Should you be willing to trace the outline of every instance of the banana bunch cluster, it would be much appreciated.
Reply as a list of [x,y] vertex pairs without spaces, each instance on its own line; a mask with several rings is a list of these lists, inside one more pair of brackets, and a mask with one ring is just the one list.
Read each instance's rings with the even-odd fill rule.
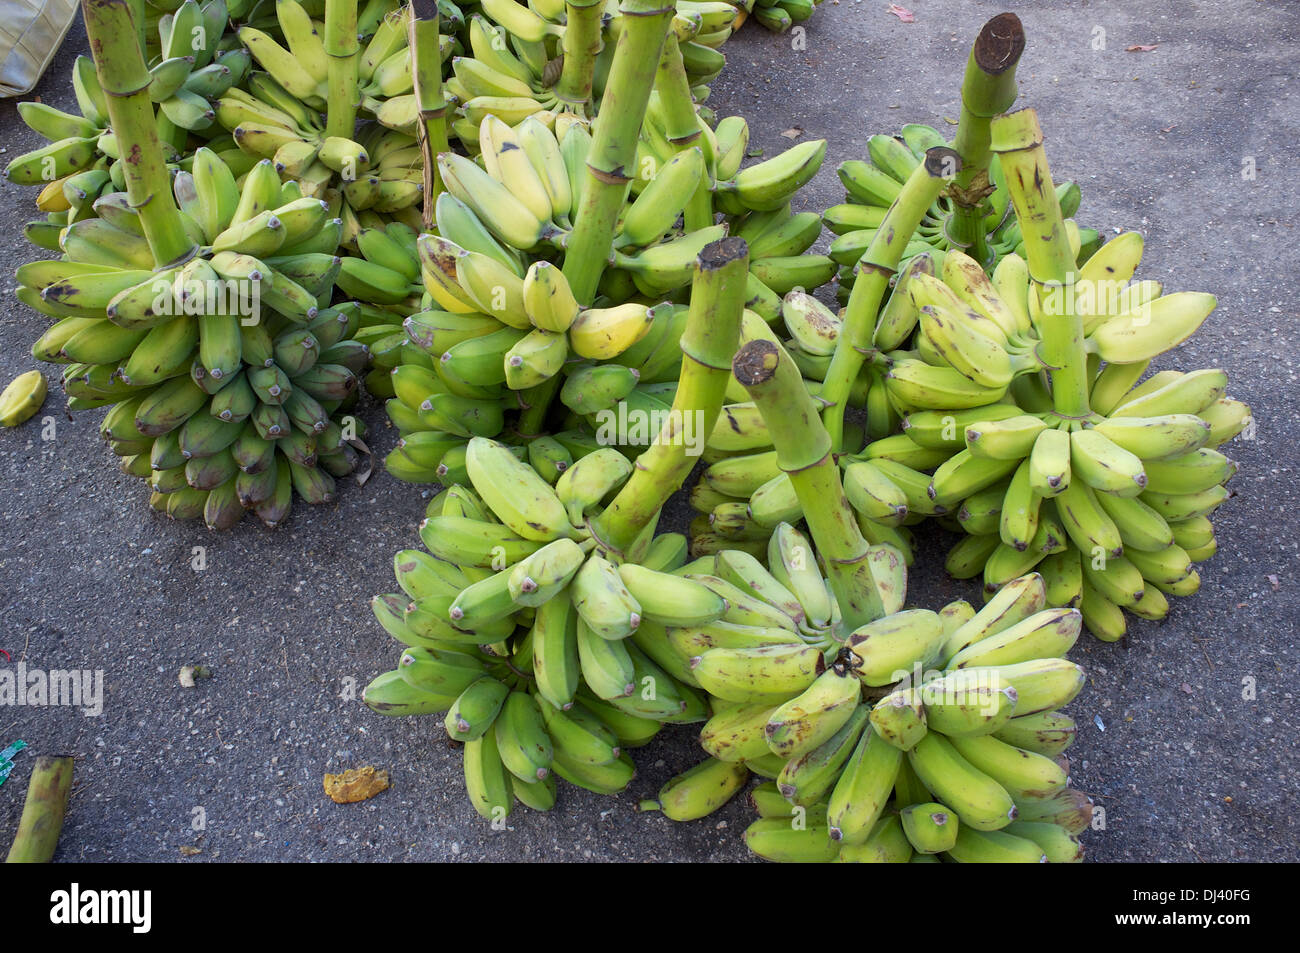
[[[395,476],[417,482],[442,482],[443,457],[451,448],[462,448],[470,437],[496,437],[537,401],[550,401],[553,393],[569,412],[567,431],[585,429],[589,439],[599,427],[601,413],[637,411],[639,419],[659,421],[670,409],[682,356],[677,346],[686,318],[686,307],[668,304],[649,307],[635,301],[605,308],[579,308],[559,268],[542,261],[534,262],[521,279],[496,257],[466,250],[442,237],[425,234],[418,241],[426,287],[439,305],[454,293],[459,311],[428,309],[411,314],[397,330],[406,337],[388,337],[376,348],[397,358],[387,383],[375,379],[371,391],[392,394],[387,411],[402,437],[386,464]],[[442,195],[437,203],[440,223],[465,212],[453,195]],[[387,363],[381,355],[375,375]],[[645,433],[644,446],[655,433]]]
[[[47,216],[45,221],[30,223],[26,235],[40,247],[57,250],[57,233],[62,227],[93,215],[92,204],[103,193],[126,189],[121,160],[124,148],[110,128],[106,99],[90,56],[79,56],[74,63],[71,80],[81,115],[68,113],[38,102],[19,103],[19,114],[27,125],[50,141],[49,145],[14,158],[5,169],[6,178],[19,184],[42,185],[36,204]],[[160,139],[174,161],[182,160],[180,149],[188,133],[207,130],[216,118],[212,101],[247,79],[251,58],[233,34],[225,32],[228,16],[226,0],[211,0],[201,7],[195,0],[186,0],[173,11],[161,13],[148,26],[161,41],[150,68],[149,98],[157,107]]]
[[793,26],[803,23],[810,19],[815,11],[817,0],[748,0],[742,8],[748,10],[750,16],[770,32],[781,34],[788,32]]
[[[421,223],[414,205],[423,197],[424,165],[415,136],[418,117],[407,38],[409,7],[404,6],[382,20],[356,59],[362,109],[376,121],[363,123],[355,138],[326,134],[320,111],[325,104],[328,59],[318,32],[320,28],[297,2],[285,0],[275,6],[289,50],[284,49],[272,36],[252,27],[243,27],[238,33],[264,71],[252,74],[245,88],[231,88],[217,103],[216,118],[240,149],[253,156],[272,159],[283,175],[300,181],[305,194],[322,197],[329,188],[343,193],[344,245],[353,250],[363,211],[397,217],[418,229]],[[445,59],[451,52],[452,40],[442,35],[440,49]]]
[[478,812],[491,819],[509,812],[514,799],[541,810],[554,804],[554,774],[598,793],[616,793],[630,783],[635,769],[625,749],[646,743],[664,723],[699,723],[709,716],[700,693],[657,662],[667,648],[663,633],[670,627],[747,623],[720,591],[722,580],[695,580],[672,573],[686,562],[685,538],[672,533],[654,537],[651,525],[621,566],[595,555],[586,522],[631,475],[631,463],[614,448],[591,449],[563,470],[554,488],[523,460],[524,450],[476,436],[465,446],[459,472],[446,475],[447,489],[432,501],[419,533],[428,551],[399,552],[394,564],[402,593],[377,596],[372,606],[383,628],[406,646],[396,670],[379,676],[364,690],[365,703],[382,714],[427,714],[445,710],[448,735],[465,743],[466,786]]
[[[928,148],[948,145],[940,132],[928,125],[910,124],[903,127],[899,136],[875,135],[869,138],[867,160],[846,160],[836,170],[846,193],[846,202],[827,209],[822,216],[826,227],[836,235],[828,254],[840,266],[838,295],[846,299],[856,277],[854,268],[873,238],[907,177],[923,159]],[[998,157],[994,156],[988,166],[990,193],[986,199],[989,209],[984,221],[989,247],[999,261],[1004,255],[1023,251],[1023,240]],[[904,261],[931,248],[943,251],[953,248],[946,227],[952,211],[952,199],[942,194],[927,211],[903,255]],[[1073,219],[1082,195],[1076,183],[1067,182],[1057,185],[1057,196],[1078,261],[1085,261],[1100,244],[1100,237],[1094,229],[1081,229]]]
[[[766,422],[734,376],[728,381],[728,400],[707,441],[703,461],[706,465],[688,500],[698,515],[689,526],[693,555],[703,555],[731,547],[761,554],[774,528],[782,522],[798,523],[804,516],[789,476],[779,468]],[[898,442],[890,438],[867,443],[863,425],[850,421],[846,426],[845,446],[866,449],[838,457],[846,495],[865,538],[873,544],[891,544],[911,565],[914,545],[908,527],[926,519],[927,506],[910,510],[908,493],[919,481],[908,469],[898,470],[893,463],[900,459],[905,466],[924,461],[898,453]],[[785,338],[751,311],[745,311],[740,343],[763,338],[780,344],[799,366],[811,394],[817,394],[840,335],[841,317],[811,295],[796,288],[777,300]],[[859,386],[851,397],[856,405],[866,402],[866,386]]]
[[[211,126],[216,118],[212,102],[246,79],[251,63],[249,51],[240,45],[237,37],[227,31],[229,13],[226,0],[211,0],[202,6],[195,0],[185,0],[174,11],[162,14],[158,22],[160,49],[157,60],[151,66],[150,99],[158,105],[160,115],[180,131],[199,132]],[[112,141],[105,144],[114,150],[113,158],[120,158],[120,144]],[[173,146],[184,145],[174,136],[164,136]]]
[[333,499],[334,477],[350,473],[358,463],[355,425],[345,432],[336,417],[351,406],[369,352],[350,338],[358,324],[358,306],[328,307],[341,260],[334,255],[341,225],[324,201],[302,196],[296,182],[283,184],[269,159],[258,164],[237,184],[234,174],[210,149],[198,149],[191,173],[178,172],[173,184],[186,228],[200,252],[182,265],[156,270],[136,213],[122,193],[106,193],[94,202],[97,216],[69,225],[61,235],[62,260],[30,262],[18,269],[19,300],[56,320],[32,348],[37,359],[65,365],[63,383],[72,410],[113,406],[100,429],[128,473],[150,480],[154,506],[182,519],[202,515],[214,529],[232,525],[248,507],[273,526],[288,514],[293,491],[311,503]]
[[[779,316],[779,296],[796,287],[811,291],[829,281],[836,274],[836,265],[826,256],[805,254],[820,235],[822,226],[816,213],[792,213],[789,200],[817,173],[824,158],[826,140],[810,140],[742,171],[741,167],[749,146],[749,127],[743,116],[725,117],[712,127],[701,115],[699,146],[704,163],[705,187],[712,191],[714,207],[725,213],[728,233],[744,238],[750,247],[749,306],[771,322]],[[640,171],[631,181],[631,194],[648,209],[670,196],[672,200],[657,213],[662,219],[679,214],[691,198],[687,189],[699,182],[692,149],[684,153],[671,143],[661,97],[654,91],[638,141],[636,168]],[[615,268],[606,275],[606,290],[631,275],[634,288],[651,296],[664,293],[663,282],[654,277],[667,263],[625,252],[626,246],[644,243],[645,231],[639,216],[634,216],[616,245]],[[666,249],[654,255],[668,256]]]
[[[552,126],[556,113],[593,116],[605,86],[623,16],[614,2],[603,5],[600,46],[595,58],[590,101],[574,102],[557,88],[564,68],[564,36],[567,25],[566,5],[559,0],[524,5],[513,0],[490,0],[479,7],[466,24],[469,54],[454,58],[451,75],[445,81],[446,92],[457,107],[458,117],[449,127],[469,150],[477,150],[481,118],[491,113],[512,126],[528,116],[536,116]],[[709,93],[707,86],[721,71],[726,61],[719,49],[731,33],[737,10],[721,0],[680,0],[671,25],[695,100],[703,104]]]
[[[1042,576],[1032,574],[1012,582],[978,613],[963,601],[938,611],[900,610],[905,579],[880,589],[891,594],[886,615],[839,640],[802,638],[787,628],[719,626],[670,633],[669,642],[710,697],[712,713],[699,735],[709,759],[669,782],[648,807],[657,807],[673,820],[693,820],[714,811],[744,786],[750,773],[766,779],[750,796],[761,817],[745,833],[747,845],[758,855],[777,862],[904,862],[943,855],[959,862],[1076,862],[1083,856],[1077,837],[1091,819],[1091,802],[1070,786],[1063,754],[1075,737],[1074,721],[1059,711],[1083,687],[1083,671],[1064,657],[1081,630],[1078,610],[1048,609]],[[715,570],[750,595],[786,612],[828,611],[827,590],[815,567],[795,574],[782,552],[806,542],[785,525],[774,535],[766,571],[757,559],[731,550],[715,555]]]
[[[277,0],[275,11],[284,45],[271,34],[252,26],[240,27],[237,36],[260,65],[303,109],[322,110],[328,101],[328,57],[323,42],[324,28],[297,0]],[[386,127],[414,134],[419,112],[413,88],[412,59],[407,43],[410,8],[402,5],[384,17],[357,58],[357,78],[361,109]],[[266,133],[265,138],[287,138],[289,131],[269,133],[254,118],[249,133]],[[444,60],[452,54],[453,40],[442,34],[439,48]],[[311,143],[307,128],[299,138]]]
[[1089,629],[1101,639],[1116,640],[1126,631],[1121,606],[1144,618],[1161,619],[1168,613],[1167,595],[1192,595],[1200,584],[1193,566],[1216,552],[1209,514],[1230,496],[1224,486],[1236,469],[1217,449],[1249,424],[1249,407],[1225,397],[1227,377],[1221,370],[1162,371],[1138,383],[1152,359],[1190,337],[1215,307],[1212,295],[1188,292],[1163,294],[1159,281],[1133,281],[1144,243],[1137,233],[1125,233],[1101,247],[1054,300],[1083,316],[1090,412],[1077,419],[1056,414],[1048,375],[1042,373],[1037,329],[1047,320],[1023,259],[1013,253],[1003,258],[990,277],[961,252],[921,254],[904,271],[876,326],[876,338],[889,406],[902,417],[902,434],[871,443],[864,453],[906,492],[910,512],[943,518],[947,527],[969,534],[949,555],[948,570],[962,579],[982,574],[987,593],[1036,567],[1046,577],[1052,605],[1081,607]]

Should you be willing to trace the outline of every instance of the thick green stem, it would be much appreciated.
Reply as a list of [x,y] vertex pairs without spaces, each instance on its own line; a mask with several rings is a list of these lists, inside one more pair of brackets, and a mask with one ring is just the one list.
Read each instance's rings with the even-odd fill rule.
[[608,507],[589,526],[600,550],[608,556],[620,557],[686,480],[697,458],[687,453],[690,446],[711,432],[724,401],[732,357],[736,349],[746,293],[748,250],[744,240],[732,237],[706,245],[697,260],[688,318],[680,343],[684,355],[679,383],[671,412],[652,445],[637,458],[633,474]]
[[[667,37],[656,73],[655,86],[663,116],[665,137],[677,152],[699,146],[702,134],[682,56],[679,41],[671,31]],[[710,183],[706,175],[684,208],[684,228],[688,232],[711,226],[714,222]]]
[[437,154],[449,151],[446,115],[449,108],[443,92],[440,46],[439,14],[436,0],[410,0],[411,14],[408,30],[408,41],[413,57],[414,90],[420,114],[416,135],[422,150],[424,173],[423,221],[426,229],[432,229],[437,197],[444,190],[436,161]]
[[159,267],[177,264],[189,259],[198,249],[187,235],[171,187],[171,181],[156,128],[154,110],[147,91],[151,79],[138,43],[127,0],[83,0],[83,13],[90,47],[101,86],[105,91],[111,126],[122,149],[122,162],[130,205],[138,212],[141,228]]
[[845,312],[840,338],[828,369],[820,397],[828,402],[823,418],[834,453],[842,450],[844,414],[854,385],[871,348],[881,302],[906,248],[919,223],[944,186],[961,169],[961,161],[956,152],[945,147],[934,147],[927,151],[925,159],[909,176],[855,268],[857,274]]
[[73,778],[73,759],[68,756],[40,756],[35,763],[17,833],[6,859],[6,863],[48,863],[53,857],[59,838]]
[[136,32],[140,51],[147,64],[148,59],[147,44],[146,0],[128,0],[128,4]]
[[357,0],[326,0],[323,43],[328,59],[327,85],[328,93],[326,136],[350,139],[355,135],[357,108],[359,102],[357,64],[360,48],[357,32]]
[[825,565],[828,581],[840,607],[845,633],[884,616],[884,608],[869,561],[869,544],[863,536],[844,491],[830,436],[819,422],[817,404],[809,393],[793,360],[779,344],[759,338],[742,347],[733,361],[733,373],[755,402],[769,430],[780,468],[789,475],[816,547]]
[[997,117],[992,124],[992,148],[999,156],[1024,239],[1028,268],[1040,303],[1038,329],[1042,341],[1039,356],[1047,366],[1051,378],[1054,404],[1057,414],[1077,419],[1089,415],[1087,362],[1082,319],[1075,308],[1073,280],[1076,265],[1044,151],[1042,131],[1032,108]]
[[593,82],[596,59],[602,49],[602,21],[604,9],[604,0],[566,0],[566,22],[562,42],[563,65],[561,75],[554,90],[556,96],[571,112],[586,115],[592,102]]
[[990,156],[990,119],[1012,108],[1017,95],[1016,68],[1025,45],[1024,31],[1019,19],[1014,13],[1002,13],[987,22],[977,37],[970,54],[962,86],[962,109],[954,147],[962,159],[962,168],[947,191],[954,209],[946,227],[949,240],[985,266],[990,265],[991,253],[986,240],[985,219],[990,210],[986,200],[992,189],[988,171]]
[[546,432],[546,418],[554,398],[562,383],[561,375],[557,374],[539,384],[518,393],[518,398],[522,406],[516,429],[520,436],[527,439],[542,435]]
[[587,163],[586,182],[572,233],[567,242],[563,271],[579,303],[590,304],[594,299],[600,279],[610,258],[616,222],[627,192],[639,134],[674,7],[663,0],[624,0],[619,10],[625,21],[618,38],[599,114],[594,123],[594,137]]

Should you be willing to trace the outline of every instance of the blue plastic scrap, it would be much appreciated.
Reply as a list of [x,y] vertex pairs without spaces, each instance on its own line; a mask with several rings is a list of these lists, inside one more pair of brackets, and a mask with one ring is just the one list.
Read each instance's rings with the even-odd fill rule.
[[26,742],[21,740],[17,740],[0,752],[0,786],[4,783],[13,768],[12,758],[19,752],[28,746]]

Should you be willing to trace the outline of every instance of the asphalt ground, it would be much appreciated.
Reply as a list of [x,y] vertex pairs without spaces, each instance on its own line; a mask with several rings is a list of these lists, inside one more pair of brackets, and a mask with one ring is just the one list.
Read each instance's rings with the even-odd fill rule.
[[[916,22],[904,25],[880,3],[826,0],[800,35],[773,36],[752,24],[727,43],[728,68],[714,84],[711,107],[750,119],[753,145],[772,156],[796,135],[831,140],[825,166],[796,204],[816,211],[843,200],[833,169],[841,160],[864,156],[867,136],[918,121],[951,131],[968,44],[986,19],[1008,7],[1023,16],[1029,41],[1019,72],[1022,103],[1039,110],[1054,176],[1082,184],[1081,222],[1108,229],[1140,229],[1148,241],[1140,276],[1218,295],[1219,307],[1192,341],[1159,361],[1159,368],[1223,367],[1256,416],[1255,439],[1233,443],[1236,496],[1216,514],[1220,553],[1202,568],[1203,587],[1160,624],[1132,620],[1128,639],[1109,646],[1084,637],[1071,655],[1089,669],[1089,687],[1070,708],[1081,728],[1071,755],[1073,780],[1105,809],[1105,825],[1083,836],[1093,861],[1294,861],[1300,858],[1300,821],[1286,805],[1297,797],[1296,620],[1299,598],[1296,398],[1297,306],[1285,286],[1300,270],[1293,205],[1299,134],[1297,8],[1288,2],[1076,2],[1051,4],[910,0]],[[416,527],[429,494],[377,472],[364,486],[344,484],[337,505],[296,508],[287,525],[270,533],[250,519],[224,535],[152,513],[142,484],[120,474],[97,432],[101,412],[64,416],[56,382],[43,416],[0,437],[0,577],[2,666],[103,672],[103,712],[92,717],[72,708],[0,707],[0,748],[19,737],[29,743],[0,793],[0,831],[14,831],[34,754],[67,752],[77,757],[74,794],[56,859],[97,861],[460,860],[737,861],[747,856],[739,836],[751,815],[740,798],[706,821],[680,825],[635,811],[636,801],[700,757],[689,729],[669,730],[636,755],[641,773],[621,797],[599,797],[565,785],[555,811],[512,813],[505,830],[494,831],[474,813],[463,791],[459,757],[436,718],[385,720],[347,696],[395,662],[400,650],[370,617],[369,596],[392,589],[391,554],[419,543]],[[924,607],[978,594],[941,571],[948,536],[936,530],[922,537],[909,600]],[[0,275],[38,255],[21,238],[22,223],[33,216],[33,191],[0,181]],[[0,379],[37,367],[28,350],[48,322],[15,302],[0,315]],[[392,788],[367,803],[337,806],[322,794],[322,774],[369,763],[391,771]],[[36,93],[55,106],[72,107],[69,67],[86,38],[76,25]],[[8,101],[0,102],[0,146],[11,156],[40,145]],[[367,405],[372,447],[383,454],[395,440],[378,405]],[[214,675],[190,690],[177,683],[180,667],[209,665]],[[662,525],[682,528],[689,515],[678,499]]]

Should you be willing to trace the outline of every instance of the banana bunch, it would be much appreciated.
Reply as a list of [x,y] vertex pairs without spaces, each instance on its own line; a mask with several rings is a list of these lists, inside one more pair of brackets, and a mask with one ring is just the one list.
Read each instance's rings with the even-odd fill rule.
[[1200,583],[1193,566],[1216,552],[1210,514],[1231,495],[1224,487],[1237,467],[1216,449],[1249,425],[1249,407],[1225,397],[1227,377],[1221,370],[1162,371],[1140,381],[1152,359],[1190,337],[1215,307],[1212,295],[1188,292],[1163,294],[1160,282],[1133,280],[1142,254],[1142,236],[1127,232],[1100,247],[1060,295],[1043,300],[1082,315],[1090,412],[1080,418],[1056,414],[1049,376],[1041,372],[1038,330],[1051,316],[1030,284],[1026,262],[1013,252],[1003,258],[990,277],[961,252],[922,253],[905,269],[877,324],[875,340],[889,366],[882,380],[889,405],[902,417],[901,434],[870,443],[863,454],[905,490],[917,513],[938,517],[950,528],[968,535],[949,554],[947,570],[961,579],[982,575],[987,594],[1036,567],[1047,579],[1051,605],[1080,607],[1089,630],[1106,641],[1125,634],[1123,607],[1144,618],[1161,619],[1169,612],[1167,595],[1193,595]]
[[251,63],[250,53],[227,28],[230,16],[226,0],[210,0],[201,6],[196,0],[185,0],[174,9],[160,16],[157,25],[160,42],[159,55],[151,66],[150,99],[158,105],[160,115],[181,133],[177,136],[163,136],[176,148],[184,146],[185,132],[201,132],[211,127],[216,117],[212,102],[246,80]]
[[[783,522],[798,523],[804,515],[790,478],[777,466],[771,435],[761,414],[734,376],[728,381],[727,403],[706,442],[702,461],[706,466],[687,500],[698,515],[690,525],[692,553],[700,556],[735,547],[762,554],[774,527]],[[923,521],[931,509],[915,499],[919,477],[890,477],[891,463],[877,464],[877,459],[898,457],[896,446],[887,440],[868,443],[862,453],[844,453],[839,459],[847,499],[857,516],[861,532],[871,544],[891,544],[910,566],[913,557],[912,538],[907,527]],[[745,310],[741,331],[741,343],[761,339],[779,343],[799,366],[810,394],[816,395],[839,336],[841,317],[807,293],[796,289],[777,299],[781,324],[789,337],[782,337],[753,311]],[[846,447],[862,447],[867,438],[860,424],[850,422],[846,429]],[[863,387],[854,392],[854,403],[866,401]],[[902,456],[907,465],[918,462],[913,455]],[[924,498],[925,480],[920,480],[920,498]]]
[[[854,268],[875,235],[885,215],[912,170],[920,163],[929,147],[948,145],[939,130],[918,123],[904,126],[899,136],[875,135],[868,140],[868,157],[864,160],[846,160],[836,170],[846,193],[846,202],[829,208],[822,214],[826,227],[836,235],[828,254],[840,266],[838,294],[845,299],[855,280]],[[985,198],[990,209],[984,219],[988,244],[998,260],[1008,254],[1023,252],[1023,241],[999,159],[994,155],[988,166],[990,194]],[[947,233],[947,222],[952,213],[952,198],[942,194],[927,212],[904,253],[904,265],[912,257],[932,248],[941,252],[954,248]],[[1067,181],[1057,186],[1057,196],[1079,262],[1084,262],[1102,241],[1097,231],[1079,227],[1073,218],[1082,197],[1078,185]]]
[[767,30],[774,33],[783,34],[787,32],[794,26],[808,21],[815,11],[817,0],[753,0],[741,8],[748,10],[750,16]]
[[[751,249],[748,306],[772,322],[779,316],[779,297],[795,287],[810,291],[828,282],[836,273],[836,264],[826,256],[805,254],[821,234],[821,223],[816,213],[793,213],[788,202],[817,172],[824,157],[825,140],[814,140],[797,145],[778,156],[740,171],[749,143],[749,126],[742,116],[726,117],[713,126],[699,116],[699,143],[704,172],[696,173],[693,149],[684,153],[671,142],[662,100],[657,91],[652,93],[640,136],[631,191],[640,210],[629,218],[616,242],[615,267],[606,277],[607,286],[631,277],[636,289],[651,296],[674,291],[659,275],[672,272],[672,263],[656,260],[670,254],[662,248],[646,256],[626,251],[627,246],[645,244],[649,236],[643,218],[653,209],[655,227],[667,231],[662,222],[672,223],[691,199],[691,187],[698,187],[701,174],[718,210],[726,212],[728,233],[745,238]],[[688,234],[680,245],[669,244],[683,252],[695,242]]]
[[[466,28],[469,54],[456,57],[444,85],[449,98],[456,104],[458,118],[449,126],[469,150],[477,150],[479,129],[483,116],[493,114],[511,126],[532,115],[553,126],[558,113],[588,118],[593,116],[603,92],[623,18],[617,3],[604,3],[599,50],[596,54],[589,100],[576,101],[561,90],[560,82],[564,69],[564,35],[568,25],[564,2],[554,1],[524,5],[513,0],[488,0],[470,18]],[[698,103],[708,98],[707,84],[721,72],[726,60],[718,49],[731,34],[736,9],[721,0],[680,0],[671,27],[680,48],[685,73]]]
[[[440,233],[455,234],[483,251],[472,251],[438,235],[422,234],[417,242],[425,289],[435,307],[410,314],[403,323],[407,340],[387,340],[396,358],[387,391],[379,380],[371,390],[392,396],[387,409],[403,440],[388,458],[389,470],[400,478],[426,482],[438,481],[439,453],[414,452],[412,440],[434,440],[432,446],[463,445],[471,436],[496,437],[507,428],[507,420],[527,414],[544,423],[554,396],[569,410],[574,428],[595,431],[606,413],[628,420],[627,410],[645,411],[637,416],[656,425],[670,409],[682,355],[677,346],[686,318],[685,306],[663,304],[651,307],[637,301],[601,308],[580,308],[558,266],[536,260],[521,277],[519,262],[479,226],[469,209],[452,194],[443,194],[436,205]],[[658,431],[645,433],[645,444]]]
[[960,600],[936,612],[902,609],[907,577],[901,560],[888,544],[871,548],[885,616],[848,634],[835,633],[837,606],[815,564],[805,559],[811,543],[788,524],[779,525],[763,555],[732,549],[697,559],[676,571],[684,578],[699,580],[725,596],[733,622],[669,628],[656,660],[665,670],[708,693],[711,713],[699,736],[709,759],[668,782],[655,798],[641,803],[681,822],[707,816],[743,788],[750,773],[766,780],[750,796],[761,817],[746,832],[746,842],[757,855],[776,861],[906,862],[915,855],[945,854],[955,861],[1075,862],[1083,856],[1077,837],[1092,816],[1088,798],[1070,788],[1062,754],[1075,737],[1074,721],[1059,711],[1083,688],[1083,669],[1064,658],[1081,630],[1078,610],[1048,608],[1044,579],[1035,573],[1011,582],[979,612]]
[[586,529],[587,521],[632,473],[632,465],[617,449],[592,447],[561,469],[554,487],[544,479],[538,439],[524,449],[476,436],[444,462],[446,489],[431,502],[419,533],[428,551],[399,552],[394,563],[401,593],[377,596],[372,606],[382,626],[406,646],[396,671],[380,675],[364,692],[365,703],[382,714],[425,714],[445,710],[448,735],[465,743],[466,787],[477,810],[490,819],[509,812],[513,799],[540,810],[554,804],[554,774],[597,793],[616,793],[630,783],[635,769],[625,749],[646,743],[664,723],[699,723],[709,716],[685,669],[673,673],[660,664],[666,629],[679,626],[729,625],[743,630],[742,606],[733,609],[712,580],[697,581],[674,573],[686,560],[685,538],[673,533],[654,537],[652,524],[622,565],[600,557]]
[[[355,138],[326,135],[319,109],[324,105],[326,56],[314,22],[296,1],[284,0],[275,6],[291,51],[286,51],[268,34],[247,25],[239,33],[262,69],[251,74],[245,88],[230,88],[216,103],[215,117],[241,151],[257,159],[272,159],[282,174],[300,182],[304,195],[324,197],[333,189],[344,196],[338,212],[344,222],[343,245],[354,250],[364,211],[395,218],[417,229],[422,223],[414,206],[423,197],[424,168],[415,133],[418,111],[412,89],[411,56],[406,41],[409,8],[405,6],[385,18],[356,59],[362,108],[376,120],[363,123]],[[443,36],[442,54],[450,55],[451,39]]]
[[[316,110],[324,108],[328,99],[328,58],[323,44],[324,28],[297,0],[276,0],[275,12],[283,45],[268,31],[245,25],[236,34],[255,60],[302,108]],[[405,4],[392,10],[381,19],[357,59],[358,85],[361,109],[385,126],[414,134],[419,112],[413,88],[411,56],[406,42],[410,10]],[[450,56],[455,42],[445,34],[440,37],[440,51],[444,60]],[[264,133],[257,119],[248,134]],[[266,138],[284,136],[279,132]]]
[[68,113],[41,102],[20,102],[17,107],[19,116],[27,126],[47,140],[47,145],[16,157],[7,164],[4,173],[6,179],[17,184],[42,186],[36,201],[37,207],[46,217],[26,224],[25,235],[33,244],[48,250],[58,250],[58,233],[71,222],[94,216],[92,205],[102,192],[113,190],[111,168],[115,166],[103,146],[111,137],[104,94],[95,74],[93,60],[82,55],[73,64],[73,85],[81,114]]
[[541,24],[543,39],[529,41],[478,13],[471,15],[465,27],[469,50],[451,59],[451,73],[444,82],[445,93],[456,108],[456,117],[448,127],[468,149],[478,151],[482,118],[492,114],[512,126],[532,115],[553,126],[556,112],[576,112],[586,116],[585,104],[563,103],[553,91],[563,65],[563,55],[556,49],[553,30],[559,26],[522,7],[522,17],[535,24],[526,34],[535,37]]
[[[712,714],[699,735],[709,759],[665,785],[656,803],[672,820],[694,820],[716,809],[745,784],[745,769],[765,780],[750,796],[761,818],[746,830],[746,844],[758,855],[774,861],[900,862],[941,854],[959,862],[1077,862],[1083,854],[1077,838],[1092,816],[1089,799],[1071,788],[1062,753],[1074,739],[1074,721],[1059,711],[1084,684],[1083,670],[1063,657],[1079,635],[1080,616],[1077,610],[1047,609],[1044,581],[1035,573],[1011,583],[980,612],[959,601],[939,611],[900,610],[906,579],[889,576],[887,615],[839,639],[812,640],[776,626],[743,632],[718,625],[687,633],[669,631],[669,642],[711,699]],[[768,610],[827,607],[827,588],[814,567],[795,575],[789,554],[808,543],[786,525],[774,536],[766,570],[758,559],[733,550],[713,556],[715,571],[750,597],[765,602]]]
[[97,216],[69,225],[61,235],[62,260],[29,262],[18,269],[18,300],[56,320],[32,348],[37,359],[65,365],[63,384],[72,410],[112,406],[101,430],[126,472],[150,480],[153,506],[181,519],[203,515],[213,528],[228,527],[249,507],[271,526],[284,520],[294,492],[312,503],[332,500],[335,477],[349,474],[358,463],[356,421],[344,416],[356,399],[356,384],[370,357],[364,345],[350,339],[360,322],[358,305],[329,306],[341,262],[335,255],[341,225],[323,200],[303,196],[296,182],[282,183],[270,160],[262,160],[237,183],[233,172],[210,150],[199,148],[191,172],[178,172],[173,185],[185,226],[200,252],[182,264],[156,269],[136,214],[122,193],[106,193],[95,202]]

